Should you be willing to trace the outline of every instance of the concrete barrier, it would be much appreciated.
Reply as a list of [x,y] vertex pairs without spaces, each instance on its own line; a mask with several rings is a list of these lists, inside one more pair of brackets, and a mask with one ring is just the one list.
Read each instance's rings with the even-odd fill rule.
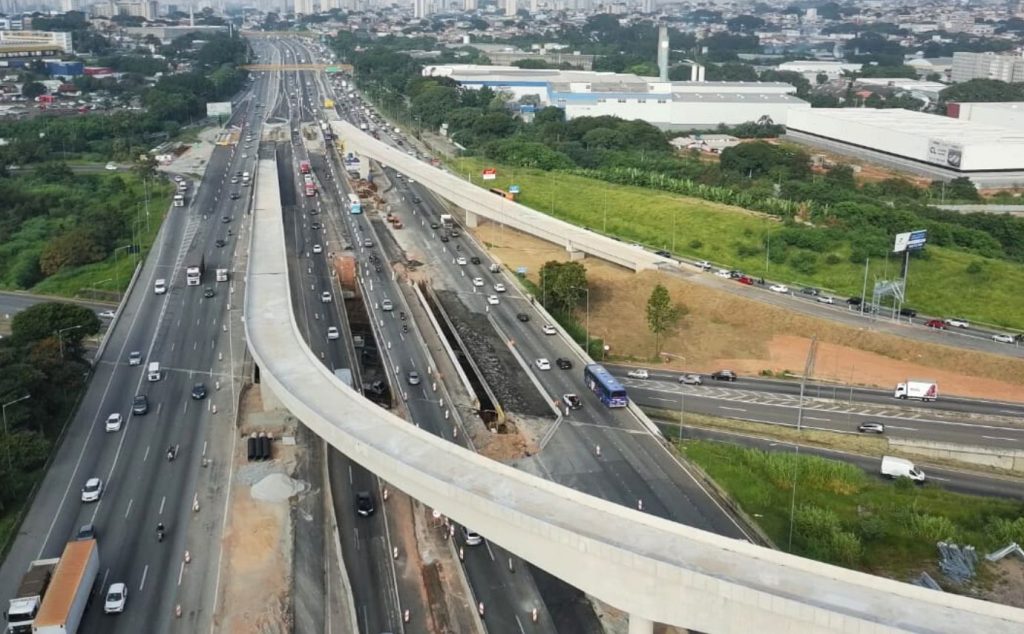
[[998,449],[973,446],[958,445],[936,442],[895,438],[889,438],[889,448],[897,449],[902,453],[917,455],[931,458],[952,460],[969,464],[974,464],[1019,473],[1024,473],[1024,450],[1005,448]]

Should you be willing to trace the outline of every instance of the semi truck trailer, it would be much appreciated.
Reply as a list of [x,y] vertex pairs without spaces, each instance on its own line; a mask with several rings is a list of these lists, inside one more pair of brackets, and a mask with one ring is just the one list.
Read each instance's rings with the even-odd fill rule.
[[84,539],[68,542],[53,573],[50,583],[32,627],[33,634],[77,634],[85,610],[93,593],[93,589],[99,572],[99,559],[98,544],[95,539]]

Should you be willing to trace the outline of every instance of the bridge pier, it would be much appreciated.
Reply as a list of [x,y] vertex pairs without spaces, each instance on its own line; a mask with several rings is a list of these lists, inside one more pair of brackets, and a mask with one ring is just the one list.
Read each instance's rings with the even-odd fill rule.
[[653,634],[653,621],[634,614],[630,614],[629,619],[628,634]]
[[465,214],[465,223],[468,228],[476,228],[479,223],[479,216],[476,214],[467,210]]

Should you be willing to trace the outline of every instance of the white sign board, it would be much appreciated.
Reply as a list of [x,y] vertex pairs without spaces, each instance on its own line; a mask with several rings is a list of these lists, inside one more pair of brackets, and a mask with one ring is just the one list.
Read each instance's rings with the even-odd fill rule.
[[232,111],[232,106],[231,102],[207,102],[206,105],[207,117],[230,116]]
[[962,161],[963,148],[962,144],[949,142],[942,139],[933,138],[929,140],[926,160],[932,163],[955,169],[959,169]]

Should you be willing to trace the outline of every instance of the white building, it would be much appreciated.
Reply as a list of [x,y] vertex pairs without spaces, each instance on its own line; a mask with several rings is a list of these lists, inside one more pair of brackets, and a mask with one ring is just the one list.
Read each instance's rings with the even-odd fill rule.
[[787,83],[753,82],[663,82],[655,78],[617,73],[466,65],[425,66],[423,75],[449,77],[467,88],[479,88],[486,86],[509,95],[514,102],[529,97],[538,99],[542,106],[552,105],[564,109],[567,119],[585,116],[614,116],[629,120],[641,119],[663,129],[713,128],[721,124],[733,125],[770,118],[774,123],[785,124],[791,109],[808,109],[810,104],[794,96],[795,88]]
[[980,78],[994,79],[1014,83],[1024,81],[1024,57],[1017,55],[1008,55],[989,52],[980,53],[966,52],[954,52],[953,59],[951,81],[956,82],[962,82]]
[[0,30],[0,46],[44,46],[58,48],[68,53],[73,53],[72,38],[70,32],[30,31],[32,30],[12,31]]
[[1008,128],[1017,131],[1024,131],[1024,102],[975,102],[973,103],[959,103],[949,104],[947,114],[963,121],[969,121],[974,123]]
[[967,176],[980,185],[993,187],[1010,186],[1024,181],[1024,128],[1017,130],[1006,127],[899,109],[878,109],[860,108],[826,109],[792,109],[787,122],[787,136],[795,140],[935,178],[944,179]]
[[780,71],[788,71],[801,73],[813,84],[818,74],[823,74],[827,76],[829,80],[838,78],[845,73],[853,73],[858,72],[862,69],[863,65],[833,61],[822,61],[809,60],[805,61],[791,61],[780,64],[776,69]]

